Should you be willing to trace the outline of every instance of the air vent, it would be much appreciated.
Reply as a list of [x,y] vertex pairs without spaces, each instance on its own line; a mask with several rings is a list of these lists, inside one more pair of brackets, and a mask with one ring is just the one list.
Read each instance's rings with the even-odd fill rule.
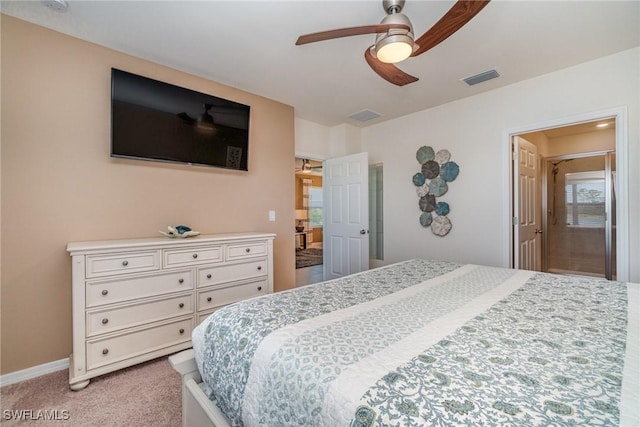
[[487,71],[462,79],[467,85],[472,86],[498,77],[501,75],[494,69]]
[[68,4],[66,0],[42,0],[42,3],[48,8],[54,11],[59,12],[66,12],[68,8]]
[[361,122],[365,122],[382,116],[380,114],[370,110],[364,110],[362,111],[349,116],[350,118]]

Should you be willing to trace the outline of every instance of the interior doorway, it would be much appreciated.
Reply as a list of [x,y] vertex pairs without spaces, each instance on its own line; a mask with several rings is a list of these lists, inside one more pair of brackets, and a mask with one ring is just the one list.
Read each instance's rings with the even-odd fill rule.
[[542,221],[541,228],[537,228],[540,251],[540,267],[531,269],[558,273],[594,275],[616,280],[628,280],[628,252],[627,183],[626,136],[622,130],[626,123],[626,110],[618,109],[611,114],[592,114],[583,116],[582,120],[568,120],[510,132],[508,136],[510,153],[514,160],[510,164],[510,184],[509,265],[515,268],[522,268],[519,243],[523,239],[518,235],[519,229],[521,199],[518,193],[518,174],[517,153],[513,153],[513,144],[517,137],[526,139],[536,145],[538,152],[536,162],[539,170],[536,180],[539,197],[535,207],[541,215]]
[[296,286],[300,286],[323,281],[323,215],[324,211],[322,161],[303,157],[295,157],[295,195],[294,199],[295,207],[294,217],[295,221],[295,246],[296,268]]

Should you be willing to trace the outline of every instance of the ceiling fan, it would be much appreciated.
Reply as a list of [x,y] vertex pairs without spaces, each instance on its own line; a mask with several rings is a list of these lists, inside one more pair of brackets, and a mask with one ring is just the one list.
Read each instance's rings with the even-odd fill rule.
[[216,127],[213,116],[208,112],[213,108],[213,104],[203,104],[204,111],[197,118],[193,118],[185,112],[178,113],[177,116],[184,120],[186,122],[199,128],[210,130],[214,130]]
[[415,40],[411,23],[407,16],[401,13],[406,0],[383,0],[383,7],[387,15],[380,24],[351,27],[312,33],[300,36],[296,41],[296,45],[301,45],[321,41],[350,36],[368,34],[377,34],[375,44],[367,49],[364,54],[366,60],[370,67],[381,77],[393,84],[400,86],[415,82],[418,78],[411,76],[393,65],[407,58],[417,56],[436,46],[465,25],[487,5],[490,0],[458,0],[445,15],[421,36]]
[[321,172],[322,170],[322,164],[316,165],[312,166],[311,162],[307,159],[301,159],[302,163],[300,167],[296,167],[295,170],[297,172],[308,173],[317,172]]

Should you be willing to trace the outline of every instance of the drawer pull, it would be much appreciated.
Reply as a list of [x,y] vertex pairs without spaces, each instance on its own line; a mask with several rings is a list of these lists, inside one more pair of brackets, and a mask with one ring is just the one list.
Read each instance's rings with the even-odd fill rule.
[[207,276],[207,279],[211,279],[212,275],[211,274],[207,274],[206,278]]
[[247,254],[248,253],[250,252],[250,248],[246,248],[245,250]]
[[107,355],[109,352],[110,351],[106,348],[102,350],[102,354],[105,355]]
[[259,271],[263,270],[262,269],[262,266],[258,266],[257,269]]
[[195,253],[191,256],[195,259],[199,258],[198,257],[198,254],[196,253]]
[[257,289],[259,290],[257,291],[261,291],[262,289],[262,288],[260,285]]
[[180,303],[179,306],[179,308],[183,308],[184,307],[184,303]]
[[183,334],[185,331],[182,327],[179,331],[180,334]]
[[108,290],[102,290],[101,294],[104,296],[106,296],[108,294]]
[[207,302],[211,302],[212,301],[212,297],[207,297]]
[[125,266],[127,266],[129,264],[127,260],[123,260],[125,261],[122,261],[122,265]]
[[177,281],[181,284],[184,283],[184,279],[181,278]]
[[108,318],[103,318],[102,320],[102,324],[105,325],[109,322]]

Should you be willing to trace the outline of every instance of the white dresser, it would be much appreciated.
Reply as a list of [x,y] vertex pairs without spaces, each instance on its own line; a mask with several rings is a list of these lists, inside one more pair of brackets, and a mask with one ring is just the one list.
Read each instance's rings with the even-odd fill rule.
[[139,239],[81,242],[68,243],[67,249],[72,259],[73,353],[70,358],[69,381],[71,390],[80,390],[87,386],[91,378],[161,356],[191,347],[191,330],[199,323],[218,308],[240,300],[273,292],[273,240],[276,234],[254,233],[235,233],[170,239],[165,237]]

